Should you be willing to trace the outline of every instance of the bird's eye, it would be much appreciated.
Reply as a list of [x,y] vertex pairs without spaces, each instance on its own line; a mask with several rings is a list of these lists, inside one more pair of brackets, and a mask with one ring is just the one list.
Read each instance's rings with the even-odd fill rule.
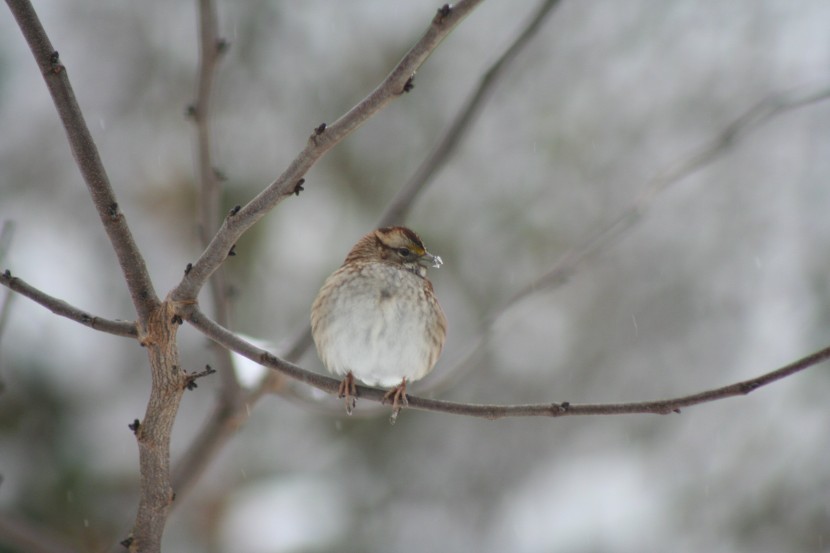
[[406,247],[402,247],[397,250],[399,254],[403,257],[407,257],[411,256],[412,252],[407,248]]

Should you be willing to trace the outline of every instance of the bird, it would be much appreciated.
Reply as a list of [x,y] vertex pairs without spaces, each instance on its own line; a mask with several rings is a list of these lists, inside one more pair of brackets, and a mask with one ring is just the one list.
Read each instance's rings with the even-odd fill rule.
[[367,385],[389,389],[382,402],[392,401],[392,416],[390,420],[394,423],[401,408],[407,405],[406,386],[431,372],[439,357],[446,339],[447,321],[427,274],[427,267],[439,268],[443,263],[441,257],[428,252],[419,236],[408,227],[392,226],[371,231],[356,242],[339,268],[326,279],[312,305],[311,314],[312,335],[319,356],[326,369],[335,376],[343,377],[338,390],[338,396],[345,399],[347,415],[356,405],[356,379]]

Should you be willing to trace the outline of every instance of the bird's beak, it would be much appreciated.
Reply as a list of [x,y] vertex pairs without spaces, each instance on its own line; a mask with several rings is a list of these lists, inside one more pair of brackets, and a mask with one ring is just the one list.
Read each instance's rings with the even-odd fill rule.
[[424,252],[426,253],[420,257],[420,263],[424,266],[430,266],[434,268],[439,268],[442,266],[443,262],[440,256],[434,255],[428,252]]

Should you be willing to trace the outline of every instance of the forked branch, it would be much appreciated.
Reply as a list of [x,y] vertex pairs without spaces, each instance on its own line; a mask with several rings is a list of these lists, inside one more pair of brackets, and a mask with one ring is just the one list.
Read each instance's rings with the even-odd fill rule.
[[455,26],[479,4],[482,0],[462,0],[451,7],[447,4],[439,10],[426,32],[374,91],[335,122],[330,124],[321,124],[313,131],[305,148],[279,177],[245,206],[229,215],[206,249],[171,294],[173,300],[179,302],[193,302],[210,275],[219,267],[242,234],[284,199],[294,193],[304,175],[322,156],[395,98],[409,91],[414,74],[438,45],[452,30]]
[[144,259],[139,250],[128,227],[125,216],[120,209],[97,149],[74,94],[67,72],[31,4],[28,0],[7,0],[8,5],[16,20],[32,52],[56,107],[65,131],[73,155],[80,170],[99,216],[115,252],[141,325],[145,324],[151,313],[159,304]]

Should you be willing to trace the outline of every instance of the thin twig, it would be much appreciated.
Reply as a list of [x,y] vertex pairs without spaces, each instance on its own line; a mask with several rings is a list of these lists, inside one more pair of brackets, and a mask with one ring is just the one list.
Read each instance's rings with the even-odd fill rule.
[[[200,57],[197,87],[197,99],[193,111],[197,132],[197,174],[200,184],[200,236],[202,247],[207,247],[220,222],[221,188],[212,160],[211,133],[211,112],[210,107],[214,76],[218,62],[227,45],[219,36],[215,2],[211,0],[199,0]],[[174,468],[172,475],[173,486],[180,500],[186,495],[227,440],[244,421],[243,408],[245,399],[234,368],[230,351],[225,348],[215,347],[222,387],[211,413]],[[228,299],[226,274],[221,265],[209,278],[209,286],[214,308],[214,319],[224,326],[229,326],[230,305]]]
[[86,124],[68,77],[68,71],[60,61],[58,53],[53,47],[29,0],[6,0],[29,46],[40,69],[64,127],[72,153],[80,170],[99,216],[117,257],[140,322],[142,326],[159,303],[143,258],[128,227],[125,216],[121,211],[92,137]]
[[281,201],[295,192],[298,183],[312,165],[318,161],[322,156],[395,98],[408,91],[414,73],[426,60],[432,52],[457,24],[479,4],[482,0],[462,0],[452,7],[446,6],[439,10],[423,37],[419,40],[378,87],[363,100],[332,124],[322,124],[314,130],[305,148],[291,163],[281,176],[240,210],[226,218],[222,226],[207,248],[169,296],[175,301],[190,302],[195,300],[200,290],[211,274],[222,264],[231,248],[248,229]]
[[[220,222],[221,186],[212,158],[211,103],[214,77],[219,60],[227,48],[227,43],[219,37],[215,2],[211,0],[199,0],[199,67],[193,116],[196,124],[196,163],[197,179],[200,184],[199,197],[199,208],[200,216],[199,233],[202,247],[206,248],[213,234],[218,230]],[[219,401],[226,404],[219,409],[224,412],[232,408],[240,399],[240,387],[228,350],[217,349],[216,353],[222,385]],[[220,267],[211,277],[209,282],[215,320],[225,326],[229,325],[229,314],[228,287],[225,271]]]
[[463,105],[449,126],[417,169],[387,206],[379,222],[378,227],[401,223],[406,217],[415,199],[428,185],[434,176],[454,153],[457,147],[479,115],[484,104],[510,64],[537,33],[547,17],[560,4],[560,0],[545,0],[529,19],[526,25],[513,41],[483,75],[477,87]]
[[496,317],[532,293],[561,285],[574,275],[579,265],[602,251],[612,241],[620,238],[621,234],[631,229],[635,223],[645,215],[658,195],[670,186],[711,164],[724,155],[735,142],[750,130],[765,123],[775,116],[787,111],[830,99],[830,87],[803,93],[781,93],[772,95],[762,100],[733,121],[721,132],[695,153],[653,177],[642,194],[620,212],[618,216],[596,232],[564,253],[551,269],[518,291],[495,313]]
[[[595,404],[576,404],[565,401],[536,404],[514,405],[476,404],[461,403],[430,399],[407,395],[409,408],[427,411],[447,413],[489,419],[512,417],[553,417],[595,415],[640,414],[668,414],[687,407],[740,395],[745,395],[759,388],[830,359],[830,346],[782,367],[755,378],[690,395],[662,400],[625,403]],[[240,338],[208,318],[193,305],[180,314],[209,338],[251,360],[278,371],[289,377],[331,394],[337,394],[340,384],[338,380],[306,370],[299,366],[279,358]],[[357,386],[357,397],[378,402],[384,402],[386,390]]]
[[28,298],[45,307],[54,313],[82,324],[92,329],[123,337],[136,338],[138,334],[135,323],[126,321],[112,320],[92,315],[59,299],[49,295],[34,287],[19,278],[13,276],[8,270],[0,274],[0,284]]

